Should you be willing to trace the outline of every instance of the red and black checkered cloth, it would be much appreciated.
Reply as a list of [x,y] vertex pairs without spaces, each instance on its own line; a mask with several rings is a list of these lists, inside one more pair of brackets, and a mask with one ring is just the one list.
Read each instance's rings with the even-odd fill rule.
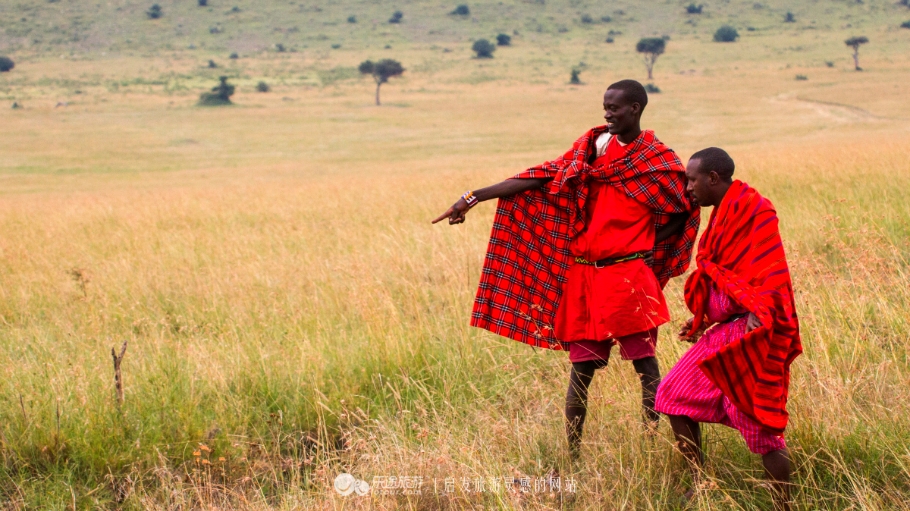
[[673,214],[690,212],[682,233],[655,245],[653,269],[662,287],[671,278],[683,273],[688,266],[698,229],[700,214],[687,195],[684,168],[675,153],[656,138],[652,131],[645,131],[634,141],[624,157],[604,167],[595,168],[591,164],[596,156],[595,140],[607,129],[603,126],[588,131],[560,158],[529,169],[514,178],[553,178],[545,187],[499,200],[471,321],[472,325],[532,346],[560,350],[568,347],[554,337],[554,320],[568,267],[573,261],[568,249],[570,241],[585,228],[585,206],[589,181],[596,180],[614,185],[655,212],[655,224],[658,229],[667,224]]
[[730,187],[719,206],[713,209],[708,226],[699,243],[695,270],[686,282],[685,291],[686,303],[694,315],[692,334],[702,325],[711,284],[760,319],[761,325],[697,364],[706,375],[740,411],[759,422],[767,430],[778,435],[782,434],[788,422],[787,404],[791,362],[802,352],[799,327],[790,275],[778,227],[778,219],[773,205],[753,188],[738,180]]

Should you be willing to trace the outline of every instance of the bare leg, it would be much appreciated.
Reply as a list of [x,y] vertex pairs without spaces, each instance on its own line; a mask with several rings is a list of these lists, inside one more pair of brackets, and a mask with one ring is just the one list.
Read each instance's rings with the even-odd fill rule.
[[791,464],[790,456],[787,449],[782,449],[763,455],[762,459],[764,467],[769,478],[772,482],[772,487],[774,506],[775,511],[790,511],[790,486]]
[[584,424],[586,417],[588,398],[588,390],[596,369],[605,365],[605,361],[586,361],[572,364],[572,368],[566,398],[565,412],[566,418],[566,432],[571,455],[573,459],[577,458]]
[[634,360],[633,365],[640,378],[642,387],[642,410],[644,422],[652,429],[656,430],[660,416],[654,409],[657,388],[661,380],[660,370],[656,357],[648,357],[642,359]]
[[[704,463],[704,455],[701,444],[701,433],[699,424],[687,416],[675,415],[669,415],[668,417],[676,439],[678,448],[688,463],[692,476],[693,483],[698,482],[700,470]],[[691,488],[686,494],[686,498],[691,498],[694,492]]]

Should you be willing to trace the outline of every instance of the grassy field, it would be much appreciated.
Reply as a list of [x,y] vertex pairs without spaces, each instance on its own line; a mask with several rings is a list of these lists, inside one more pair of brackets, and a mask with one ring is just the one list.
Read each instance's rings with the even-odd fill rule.
[[[762,191],[778,207],[798,300],[806,352],[794,365],[788,441],[795,457],[797,509],[910,509],[910,320],[910,200],[910,103],[906,102],[910,31],[897,28],[910,10],[893,2],[722,2],[686,16],[683,2],[489,2],[470,5],[470,17],[448,16],[455,5],[425,2],[217,2],[160,2],[165,17],[148,21],[144,1],[1,3],[0,51],[17,62],[0,80],[0,509],[683,509],[684,470],[664,421],[658,439],[647,438],[638,427],[637,383],[630,364],[613,364],[596,377],[581,463],[570,465],[562,428],[562,407],[569,366],[563,353],[537,351],[467,326],[494,207],[481,204],[459,228],[428,223],[467,189],[487,185],[563,152],[587,128],[601,123],[601,91],[615,79],[646,77],[633,45],[641,36],[670,35],[643,123],[685,158],[706,145],[724,146],[737,162],[737,175]],[[758,461],[731,429],[707,427],[708,475],[690,509],[764,509],[769,503]],[[382,476],[423,477],[422,495],[339,496],[331,486],[341,471],[369,481]],[[505,477],[543,478],[552,468],[578,483],[575,493],[513,493],[490,484]],[[398,58],[408,71],[382,87],[384,107],[372,106],[374,83],[355,70],[367,58]],[[232,107],[202,108],[194,104],[223,74],[239,87]],[[514,46],[498,48],[493,59],[471,59],[472,39],[511,33]],[[117,405],[110,350],[125,341],[124,403]],[[685,350],[664,328],[658,354],[665,372]],[[742,38],[733,44],[711,43],[712,31],[725,22],[738,27]],[[675,324],[685,320],[679,280],[667,289]],[[866,34],[858,73],[843,40]],[[569,71],[578,66],[584,85],[568,86]],[[384,22],[398,8],[405,14],[400,26]],[[273,86],[269,94],[254,91],[259,80]],[[789,9],[798,21],[782,22]]]

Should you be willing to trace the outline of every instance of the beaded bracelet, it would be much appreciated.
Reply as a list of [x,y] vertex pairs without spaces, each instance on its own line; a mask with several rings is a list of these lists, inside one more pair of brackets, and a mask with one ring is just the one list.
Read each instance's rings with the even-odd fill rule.
[[466,201],[469,208],[471,208],[478,203],[478,198],[474,195],[472,191],[468,191],[463,194],[461,198]]

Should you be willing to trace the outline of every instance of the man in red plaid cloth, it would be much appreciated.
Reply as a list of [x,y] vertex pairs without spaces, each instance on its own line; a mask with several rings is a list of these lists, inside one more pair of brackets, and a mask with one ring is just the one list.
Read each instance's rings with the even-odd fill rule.
[[655,427],[659,416],[654,410],[654,396],[661,376],[655,354],[658,326],[670,320],[662,290],[669,279],[686,271],[699,225],[699,212],[687,196],[685,170],[675,153],[639,124],[648,99],[645,89],[635,80],[623,80],[609,86],[602,100],[607,124],[588,131],[560,158],[531,168],[506,181],[465,194],[433,223],[447,218],[450,224],[462,223],[468,210],[480,201],[499,198],[490,241],[470,324],[536,347],[568,351],[572,367],[565,408],[567,437],[573,456],[577,455],[587,410],[588,389],[595,372],[607,364],[612,346],[618,345],[623,359],[632,360],[641,382],[643,412],[648,425]]

